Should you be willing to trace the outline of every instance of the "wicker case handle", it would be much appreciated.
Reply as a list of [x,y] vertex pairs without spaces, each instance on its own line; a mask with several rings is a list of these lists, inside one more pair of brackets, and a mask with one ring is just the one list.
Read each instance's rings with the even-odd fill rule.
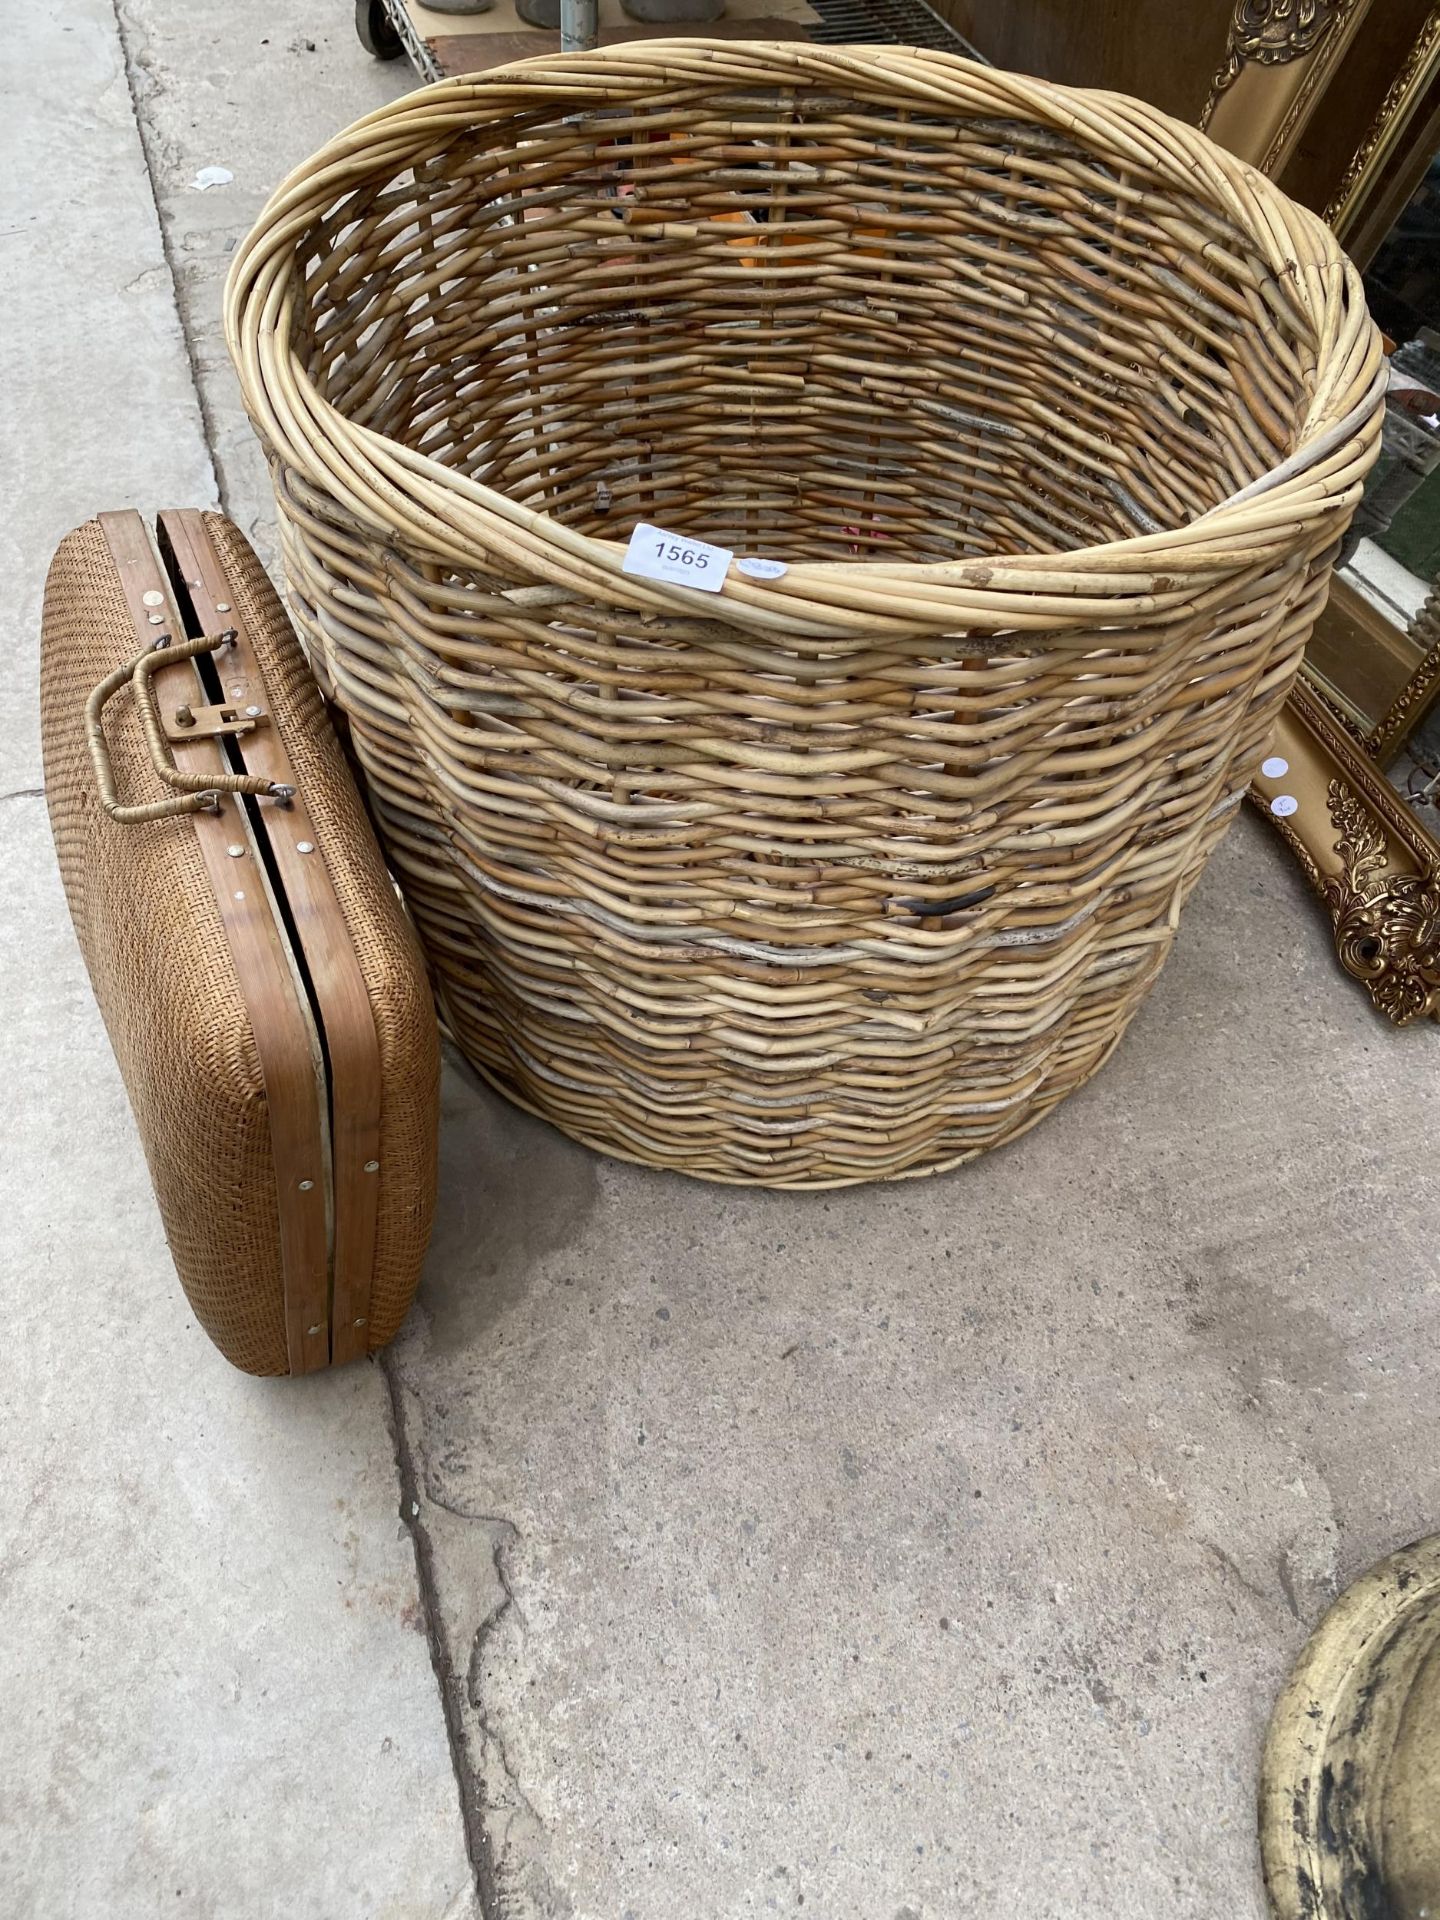
[[[124,825],[218,809],[222,792],[288,797],[290,791],[263,777],[216,771],[193,775],[180,772],[169,753],[151,679],[157,670],[217,649],[226,636],[216,635],[156,644],[112,672],[94,688],[86,703],[85,726],[101,804],[109,818]],[[102,717],[107,703],[129,683],[155,772],[166,785],[177,790],[174,798],[130,806],[119,803]]]

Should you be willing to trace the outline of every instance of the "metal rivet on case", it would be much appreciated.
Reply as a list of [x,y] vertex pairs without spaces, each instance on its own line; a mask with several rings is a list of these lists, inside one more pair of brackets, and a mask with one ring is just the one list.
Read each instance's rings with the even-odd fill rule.
[[164,596],[160,591],[152,589],[143,593],[141,597],[144,605],[148,607],[159,607],[163,605]]
[[163,614],[159,612],[152,612],[147,616],[149,624],[156,625],[160,625],[163,621]]
[[363,1317],[356,1319],[352,1324],[357,1328],[362,1328],[368,1324],[367,1320]]
[[313,843],[307,840],[296,842],[296,851],[301,854],[311,854],[314,850]]
[[312,1190],[314,1186],[313,1180],[303,1179],[298,1183],[300,1191],[304,1192]]
[[238,901],[243,901],[245,898],[245,894],[243,890],[234,892],[233,898]]
[[321,1325],[313,1325],[307,1329],[307,1335],[312,1336],[319,1334],[322,1330]]
[[215,607],[218,612],[225,613],[231,610],[230,603],[219,601],[215,601]]
[[228,856],[234,858],[243,857],[245,850],[244,846],[239,844],[230,844],[226,849]]
[[259,716],[262,710],[259,706],[251,704],[245,708],[245,713],[247,717],[255,717]]
[[380,1165],[379,1160],[368,1160],[364,1165],[364,1171],[371,1173],[378,1171]]

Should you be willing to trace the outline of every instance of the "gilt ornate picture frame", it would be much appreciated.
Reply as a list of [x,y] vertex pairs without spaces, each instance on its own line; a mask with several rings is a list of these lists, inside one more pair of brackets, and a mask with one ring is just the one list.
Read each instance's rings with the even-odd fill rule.
[[[1331,920],[1338,961],[1364,986],[1377,1010],[1396,1025],[1440,1016],[1440,841],[1384,774],[1440,695],[1440,586],[1412,620],[1396,622],[1338,573],[1329,607],[1318,623],[1305,664],[1252,797],[1291,848]],[[1363,271],[1440,150],[1440,8],[1409,0],[1235,0],[1226,42],[1200,122],[1213,136],[1325,215]]]

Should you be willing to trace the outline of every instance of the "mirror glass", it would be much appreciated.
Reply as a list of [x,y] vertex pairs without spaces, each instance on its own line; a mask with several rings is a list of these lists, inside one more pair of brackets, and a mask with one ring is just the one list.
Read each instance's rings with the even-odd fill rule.
[[[1440,622],[1427,618],[1411,631],[1440,572],[1440,159],[1438,155],[1363,275],[1371,311],[1386,337],[1390,376],[1382,449],[1344,548],[1328,615],[1316,628],[1306,665],[1335,703],[1365,732],[1381,721],[1440,635]],[[1419,766],[1440,768],[1440,722],[1433,713],[1409,744]],[[1413,792],[1417,789],[1403,755],[1391,776]]]

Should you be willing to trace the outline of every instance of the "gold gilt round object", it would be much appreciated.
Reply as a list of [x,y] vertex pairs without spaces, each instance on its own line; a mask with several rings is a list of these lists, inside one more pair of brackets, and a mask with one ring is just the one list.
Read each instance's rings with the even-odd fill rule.
[[1274,1709],[1261,1767],[1260,1832],[1266,1885],[1277,1920],[1440,1920],[1440,1534],[1400,1549],[1375,1565],[1337,1600],[1310,1639]]

